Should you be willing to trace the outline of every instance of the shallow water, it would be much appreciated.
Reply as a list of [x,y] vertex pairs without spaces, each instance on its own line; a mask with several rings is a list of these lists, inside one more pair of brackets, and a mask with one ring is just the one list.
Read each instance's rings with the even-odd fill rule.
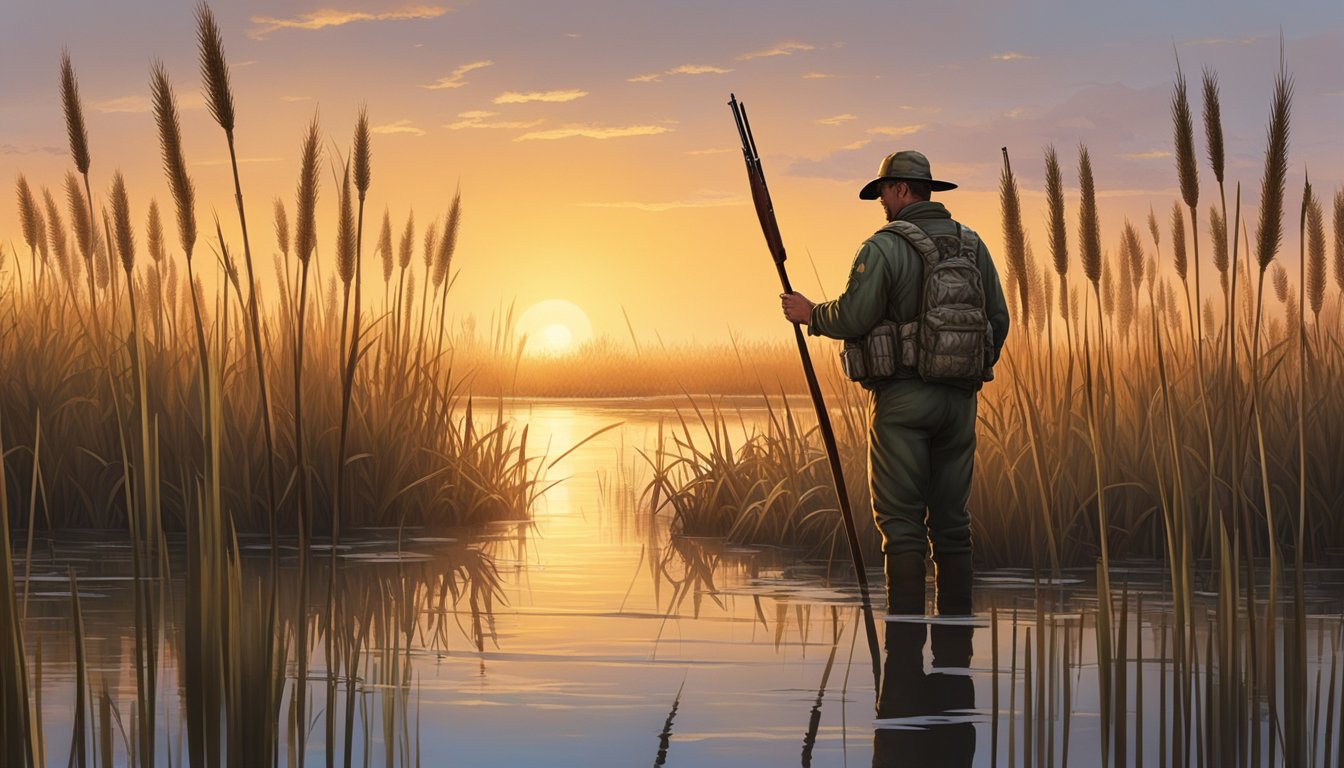
[[[567,454],[547,474],[563,482],[547,491],[530,524],[451,534],[380,530],[351,533],[339,554],[338,585],[350,594],[370,585],[408,585],[399,607],[413,612],[410,685],[387,682],[387,656],[373,655],[361,676],[356,710],[367,727],[355,733],[355,763],[385,764],[390,734],[395,764],[434,763],[473,766],[560,765],[1007,765],[1009,751],[1036,750],[1063,763],[1063,678],[1070,677],[1069,760],[1077,765],[1099,764],[1100,734],[1094,621],[1087,616],[1097,603],[1087,574],[1071,573],[1053,588],[1059,610],[1038,616],[1031,574],[1012,571],[980,574],[973,621],[880,621],[885,679],[880,711],[853,579],[828,579],[826,565],[781,553],[668,536],[666,517],[650,515],[637,496],[647,476],[637,451],[655,443],[660,418],[676,420],[676,400],[507,403],[507,417],[530,425],[529,442],[557,457],[603,426],[622,423]],[[128,717],[134,692],[128,546],[99,533],[38,540],[28,590],[28,653],[43,653],[41,692],[49,765],[67,764],[73,673],[68,566],[78,573],[94,692],[105,682],[116,706],[109,723]],[[1115,589],[1128,582],[1129,756],[1157,766],[1162,715],[1157,694],[1166,685],[1164,632],[1171,615],[1156,568],[1115,566]],[[1339,628],[1340,572],[1314,574],[1309,675],[1330,674],[1331,639]],[[160,730],[176,765],[183,764],[175,642],[167,631],[162,654]],[[440,604],[424,596],[452,569],[479,583],[497,572],[502,600]],[[311,765],[323,764],[325,673],[318,640],[310,678],[316,724],[306,747]],[[1043,681],[1055,715],[1023,725],[1029,684],[1038,700]],[[765,414],[744,403],[729,419],[755,425]],[[384,732],[380,713],[399,705],[405,721]],[[247,539],[243,549],[264,569],[265,544]],[[1039,653],[1042,627],[1056,655]],[[1037,649],[1032,672],[1025,670],[1027,644]],[[1324,643],[1327,662],[1318,662],[1317,643]],[[16,577],[25,571],[20,541]],[[1063,664],[1066,633],[1072,662]]]

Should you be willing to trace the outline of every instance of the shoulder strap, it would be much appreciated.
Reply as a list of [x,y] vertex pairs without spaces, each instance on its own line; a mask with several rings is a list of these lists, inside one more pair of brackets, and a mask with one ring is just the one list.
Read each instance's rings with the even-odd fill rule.
[[961,239],[961,251],[963,256],[975,263],[978,256],[980,241],[978,234],[968,227],[959,224]]
[[916,225],[908,221],[898,219],[889,223],[880,229],[877,233],[890,232],[901,237],[911,244],[920,254],[926,267],[937,263],[941,258],[937,247],[930,237]]

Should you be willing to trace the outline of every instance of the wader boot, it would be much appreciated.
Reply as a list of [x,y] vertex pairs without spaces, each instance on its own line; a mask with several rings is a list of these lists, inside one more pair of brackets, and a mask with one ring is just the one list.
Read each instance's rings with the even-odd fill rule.
[[923,615],[925,610],[925,555],[921,552],[903,552],[885,555],[885,568],[887,595],[887,610],[888,614]]
[[944,554],[936,558],[936,600],[939,615],[956,616],[972,614],[972,557],[970,552]]

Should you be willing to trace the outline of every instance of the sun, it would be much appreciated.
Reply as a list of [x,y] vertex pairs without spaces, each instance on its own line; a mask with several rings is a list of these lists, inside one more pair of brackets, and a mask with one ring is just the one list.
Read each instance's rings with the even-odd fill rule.
[[524,352],[535,355],[559,355],[571,352],[593,337],[592,326],[587,314],[577,305],[565,299],[549,299],[537,303],[525,310],[518,319],[515,331],[519,339],[526,338]]

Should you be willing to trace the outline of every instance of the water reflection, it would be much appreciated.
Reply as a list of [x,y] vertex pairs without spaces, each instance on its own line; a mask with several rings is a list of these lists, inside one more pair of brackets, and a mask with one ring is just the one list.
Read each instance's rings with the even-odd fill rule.
[[[873,767],[936,765],[958,768],[971,766],[976,753],[976,734],[973,719],[967,715],[975,708],[975,691],[969,668],[972,656],[974,627],[968,625],[890,621],[886,625],[884,676],[878,703],[878,720],[873,739]],[[932,639],[932,669],[926,673],[924,647],[929,635]]]

